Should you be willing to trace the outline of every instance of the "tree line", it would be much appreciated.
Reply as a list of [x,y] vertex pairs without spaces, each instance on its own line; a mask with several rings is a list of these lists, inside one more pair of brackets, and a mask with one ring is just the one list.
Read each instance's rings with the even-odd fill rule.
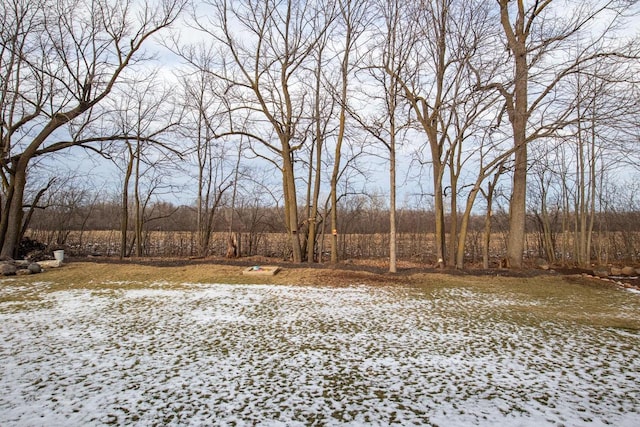
[[[154,203],[145,210],[140,234],[136,232],[135,215],[122,207],[117,194],[105,198],[89,193],[79,194],[74,189],[51,196],[46,208],[34,212],[26,244],[21,246],[21,255],[29,255],[39,242],[50,250],[58,248],[67,250],[70,256],[111,256],[115,255],[145,257],[174,256],[185,257],[227,256],[228,229],[232,224],[238,252],[234,256],[257,256],[290,259],[291,255],[287,242],[282,209],[241,203],[232,211],[226,200],[216,214],[207,240],[203,242],[201,233],[197,228],[197,206],[178,206],[165,202]],[[341,206],[339,227],[343,231],[339,237],[338,253],[341,259],[368,258],[389,258],[389,210],[374,196],[360,196],[356,202]],[[592,260],[601,263],[636,263],[640,254],[640,209],[629,200],[616,202],[616,208],[597,216],[594,237]],[[526,228],[525,259],[529,266],[544,259],[558,265],[571,266],[579,265],[580,243],[574,230],[575,214],[563,219],[564,213],[556,209],[546,225],[538,212],[528,212]],[[433,265],[435,258],[435,212],[404,207],[397,211],[397,259]],[[508,213],[500,208],[491,219],[492,227],[487,228],[484,214],[472,214],[466,241],[465,263],[486,268],[500,267],[505,250],[508,232]],[[327,221],[319,223],[320,237],[314,250],[314,261],[325,262],[330,259]],[[124,212],[130,215],[130,225],[123,240],[120,228]],[[445,233],[449,236],[451,217],[447,215]]]
[[[411,195],[412,209],[429,217],[421,232],[433,234],[435,263],[463,268],[472,243],[469,234],[482,217],[483,246],[488,248],[501,211],[504,215],[504,257],[509,267],[522,268],[531,226],[538,230],[541,254],[550,261],[565,260],[568,247],[576,264],[585,265],[601,255],[603,234],[614,212],[634,213],[634,202],[621,187],[621,171],[631,174],[637,169],[639,44],[632,23],[639,16],[636,2],[605,0],[576,1],[350,0],[227,0],[93,1],[11,0],[2,4],[0,87],[2,187],[0,217],[1,256],[16,256],[20,239],[35,225],[34,218],[56,206],[74,206],[61,199],[84,194],[102,194],[64,171],[80,151],[98,165],[110,164],[114,172],[107,188],[117,189],[119,209],[112,217],[120,235],[120,256],[144,253],[145,234],[164,217],[189,219],[201,254],[207,255],[213,234],[224,222],[227,252],[238,255],[237,231],[252,223],[243,215],[272,213],[269,226],[287,235],[286,252],[293,262],[316,261],[325,248],[331,263],[339,261],[353,207],[373,199],[387,221],[385,245],[391,272],[395,271],[403,210],[398,208],[398,190]],[[166,201],[186,192],[193,197],[189,215]],[[371,179],[386,179],[386,194],[374,197]],[[78,206],[68,212],[90,220]],[[411,164],[399,177],[400,161]],[[82,209],[98,205],[82,200]]]

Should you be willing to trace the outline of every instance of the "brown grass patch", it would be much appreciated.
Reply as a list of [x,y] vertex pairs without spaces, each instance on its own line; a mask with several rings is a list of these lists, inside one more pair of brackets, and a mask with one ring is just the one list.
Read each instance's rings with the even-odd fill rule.
[[[242,262],[174,259],[117,261],[102,259],[97,262],[82,261],[69,263],[60,268],[49,269],[42,274],[4,279],[5,283],[12,282],[23,290],[4,295],[0,300],[17,302],[26,299],[38,298],[38,283],[46,283],[47,291],[75,289],[93,290],[143,288],[153,285],[175,288],[179,288],[186,284],[261,284],[344,287],[351,286],[419,287],[430,293],[445,288],[453,288],[486,296],[498,302],[496,306],[482,308],[499,314],[503,311],[526,319],[530,316],[543,319],[568,321],[602,327],[618,327],[639,330],[640,295],[625,292],[607,283],[581,277],[547,273],[519,272],[515,277],[504,271],[472,274],[454,271],[436,272],[423,269],[409,269],[393,275],[381,269],[350,264],[333,267],[314,265],[301,266],[282,263],[280,272],[273,276],[242,275],[248,261],[251,266],[257,259]],[[500,301],[510,301],[506,306]]]

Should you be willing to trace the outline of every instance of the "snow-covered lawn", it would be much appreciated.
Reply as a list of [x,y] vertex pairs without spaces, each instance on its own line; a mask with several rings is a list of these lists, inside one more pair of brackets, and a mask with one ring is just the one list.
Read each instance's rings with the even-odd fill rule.
[[[317,287],[219,284],[201,285],[159,283],[136,286],[114,283],[71,290],[51,290],[48,283],[22,284],[17,280],[0,282],[0,426],[172,425],[179,426],[237,425],[292,426],[300,425],[577,426],[640,426],[640,331],[609,325],[594,312],[594,323],[563,314],[563,306],[572,302],[505,291],[498,294],[469,287]],[[616,295],[613,309],[621,318],[639,316],[640,295],[607,289]]]

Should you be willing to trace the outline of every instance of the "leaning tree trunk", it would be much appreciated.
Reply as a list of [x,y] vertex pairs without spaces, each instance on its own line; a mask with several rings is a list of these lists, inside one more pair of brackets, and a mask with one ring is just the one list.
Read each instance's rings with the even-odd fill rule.
[[6,200],[7,206],[6,226],[2,226],[5,230],[3,238],[2,248],[0,252],[0,256],[5,257],[13,258],[17,255],[18,241],[22,229],[23,211],[23,206],[24,192],[26,184],[26,162],[21,159],[17,162],[11,185],[10,198]]
[[464,259],[466,244],[466,238],[468,234],[468,228],[472,210],[477,195],[480,189],[480,183],[476,183],[468,196],[459,231],[457,238],[455,265],[458,269],[464,269]]

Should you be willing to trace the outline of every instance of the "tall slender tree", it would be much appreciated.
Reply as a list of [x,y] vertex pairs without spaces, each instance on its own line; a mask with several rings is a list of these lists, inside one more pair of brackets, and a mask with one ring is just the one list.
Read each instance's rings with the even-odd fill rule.
[[342,170],[343,147],[347,133],[347,115],[349,107],[349,85],[357,68],[359,55],[357,51],[361,39],[366,30],[369,18],[367,12],[367,2],[356,0],[339,0],[339,12],[338,25],[342,30],[342,35],[344,36],[343,49],[340,53],[340,65],[339,70],[340,82],[333,91],[334,96],[339,104],[338,123],[338,128],[333,155],[333,166],[331,170],[330,185],[330,204],[331,248],[330,263],[338,263],[338,201],[339,197],[338,190],[338,183]]

